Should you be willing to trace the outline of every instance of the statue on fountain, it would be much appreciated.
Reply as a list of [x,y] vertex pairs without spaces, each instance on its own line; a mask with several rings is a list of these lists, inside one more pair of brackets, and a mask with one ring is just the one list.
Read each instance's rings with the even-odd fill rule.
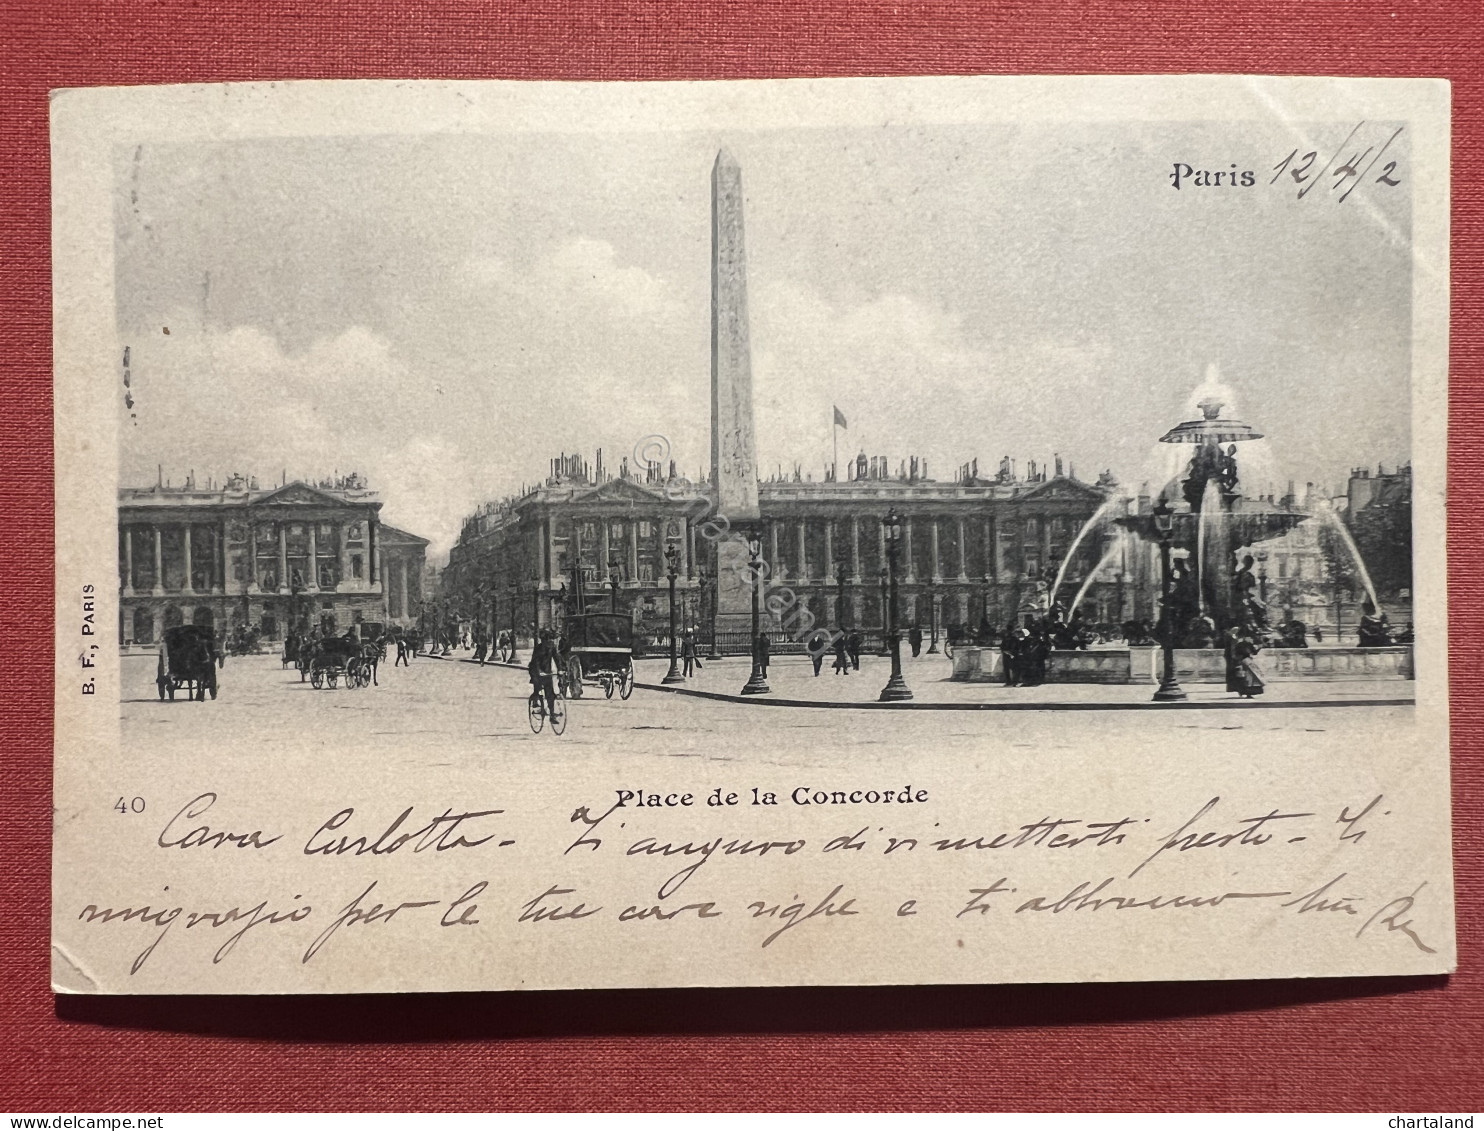
[[1265,647],[1274,633],[1250,557],[1238,568],[1237,551],[1283,535],[1309,517],[1295,508],[1273,506],[1270,500],[1256,499],[1241,507],[1242,489],[1237,449],[1240,443],[1262,440],[1263,433],[1243,421],[1222,415],[1223,403],[1213,397],[1199,402],[1200,416],[1177,424],[1160,438],[1161,443],[1192,445],[1193,452],[1178,483],[1168,485],[1160,494],[1183,499],[1186,507],[1164,512],[1162,525],[1155,510],[1142,510],[1113,520],[1145,541],[1167,545],[1170,556],[1168,589],[1159,627],[1160,639],[1172,639],[1178,648],[1223,647],[1228,628],[1239,628],[1247,642],[1243,649]]
[[1254,572],[1254,558],[1251,554],[1244,556],[1241,566],[1233,577],[1233,587],[1235,594],[1235,610],[1239,623],[1246,629],[1265,633],[1268,627],[1268,616],[1266,604],[1261,598],[1259,583]]
[[[1221,402],[1214,400],[1204,400],[1200,404],[1204,419],[1184,423],[1166,435],[1163,442],[1193,442],[1198,447],[1187,466],[1187,474],[1182,486],[1182,493],[1192,512],[1198,512],[1202,509],[1208,485],[1214,482],[1218,487],[1223,509],[1230,510],[1240,495],[1235,439],[1260,438],[1261,434],[1238,422],[1226,421],[1220,418]],[[1228,442],[1224,451],[1222,441]]]
[[1383,612],[1378,615],[1375,605],[1368,597],[1362,607],[1362,615],[1358,628],[1358,644],[1362,647],[1384,647],[1393,644],[1392,630],[1387,615]]

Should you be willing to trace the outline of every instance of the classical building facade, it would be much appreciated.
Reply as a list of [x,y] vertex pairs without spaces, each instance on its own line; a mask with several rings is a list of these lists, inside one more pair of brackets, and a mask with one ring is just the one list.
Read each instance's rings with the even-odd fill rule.
[[415,624],[425,601],[426,590],[424,581],[428,540],[381,522],[377,528],[383,586],[385,593],[385,620],[404,627]]
[[[796,636],[811,624],[880,629],[886,573],[885,516],[894,510],[903,522],[897,580],[902,623],[973,630],[984,617],[997,626],[1041,600],[1083,529],[1111,496],[1111,478],[1090,485],[1069,474],[1034,468],[1018,478],[1008,460],[993,479],[981,479],[970,465],[952,482],[934,481],[907,469],[888,475],[886,460],[859,457],[843,482],[780,478],[759,483],[761,555],[767,566],[770,630]],[[682,618],[705,632],[714,591],[716,522],[708,484],[693,486],[653,468],[609,477],[572,457],[561,457],[546,482],[513,499],[487,506],[466,521],[443,576],[443,595],[465,615],[493,615],[498,625],[553,624],[575,607],[578,574],[587,608],[617,608],[659,629],[668,618],[667,546],[675,547]],[[1057,599],[1068,605],[1087,581],[1082,605],[1088,618],[1113,622],[1153,612],[1153,552],[1099,521],[1085,534],[1068,564]]]
[[164,629],[180,623],[210,624],[224,631],[252,628],[268,641],[280,640],[290,625],[311,624],[341,630],[353,623],[387,621],[384,559],[389,548],[396,564],[417,559],[410,569],[419,576],[426,541],[382,525],[378,517],[383,502],[355,475],[313,484],[296,482],[265,490],[237,475],[219,487],[198,488],[189,478],[185,485],[120,489],[118,507],[121,643],[146,645],[158,642]]

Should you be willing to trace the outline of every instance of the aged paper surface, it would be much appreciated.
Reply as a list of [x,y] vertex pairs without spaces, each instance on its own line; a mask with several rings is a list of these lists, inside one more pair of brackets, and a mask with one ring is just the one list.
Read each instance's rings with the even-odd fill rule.
[[1444,519],[1450,94],[1437,81],[1168,77],[839,80],[704,84],[306,83],[65,91],[53,97],[58,612],[53,923],[55,989],[80,993],[284,993],[581,987],[1240,978],[1448,972],[1455,963],[1449,820]]

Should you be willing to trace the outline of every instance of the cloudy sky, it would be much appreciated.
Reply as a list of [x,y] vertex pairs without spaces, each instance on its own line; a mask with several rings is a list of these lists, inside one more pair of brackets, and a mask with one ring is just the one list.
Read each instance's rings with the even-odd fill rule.
[[[122,410],[121,482],[242,471],[266,481],[361,470],[384,495],[386,520],[428,537],[445,553],[465,512],[544,476],[551,454],[602,448],[611,468],[647,434],[665,434],[685,471],[709,461],[709,169],[723,143],[744,168],[759,464],[768,471],[800,463],[818,479],[831,453],[831,404],[849,418],[839,452],[924,456],[938,478],[975,456],[989,472],[1003,455],[1044,460],[1059,451],[1085,479],[1108,466],[1128,485],[1161,473],[1160,434],[1190,410],[1213,365],[1233,410],[1269,434],[1247,461],[1250,490],[1310,480],[1340,486],[1350,466],[1409,457],[1410,283],[1405,135],[1392,145],[1403,186],[1362,185],[1343,205],[1323,186],[1299,201],[1291,184],[1267,182],[1296,141],[1280,127],[1157,124],[654,133],[281,139],[125,150],[118,159],[116,282],[120,336],[131,347],[133,411]],[[1256,171],[1254,188],[1170,187],[1173,162]]]

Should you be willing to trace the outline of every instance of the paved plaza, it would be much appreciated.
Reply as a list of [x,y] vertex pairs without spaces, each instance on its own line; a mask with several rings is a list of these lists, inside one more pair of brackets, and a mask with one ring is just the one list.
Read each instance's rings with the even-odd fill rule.
[[375,750],[403,764],[436,765],[527,751],[554,762],[635,753],[725,761],[753,758],[801,765],[845,752],[893,757],[917,749],[976,761],[999,746],[1052,750],[1086,743],[1090,727],[1110,741],[1156,731],[1262,732],[1374,734],[1376,728],[1411,724],[1411,682],[1269,684],[1269,696],[1253,702],[1239,701],[1215,685],[1192,685],[1192,702],[1217,709],[1175,709],[1150,703],[1146,686],[1047,685],[1034,689],[948,682],[949,662],[938,654],[905,661],[905,675],[919,706],[1040,708],[1036,709],[888,709],[846,706],[852,700],[873,703],[890,670],[886,658],[863,656],[860,672],[834,677],[827,666],[817,679],[807,658],[781,657],[770,668],[771,699],[835,704],[837,709],[776,705],[732,698],[748,677],[748,662],[738,657],[708,663],[685,688],[729,697],[711,698],[658,689],[668,661],[648,658],[637,663],[639,685],[627,702],[592,687],[572,705],[566,735],[531,734],[526,717],[527,682],[524,668],[474,664],[457,651],[450,658],[418,657],[408,666],[382,665],[376,687],[315,690],[272,656],[229,657],[220,673],[220,697],[213,702],[159,701],[154,683],[155,659],[150,654],[122,657],[122,728],[124,747],[197,758],[208,748]]

